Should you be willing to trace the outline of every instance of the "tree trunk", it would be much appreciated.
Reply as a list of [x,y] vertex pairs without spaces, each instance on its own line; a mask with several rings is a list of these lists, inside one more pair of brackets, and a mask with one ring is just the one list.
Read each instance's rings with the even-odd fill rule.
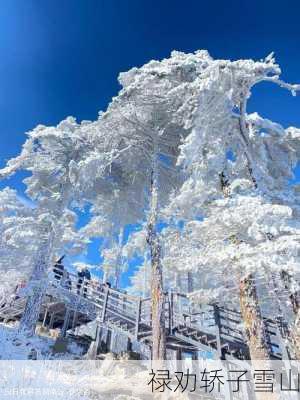
[[164,303],[163,282],[163,278],[161,260],[161,249],[156,228],[157,220],[158,198],[157,162],[154,159],[151,177],[151,184],[150,188],[151,198],[151,205],[147,227],[147,241],[150,247],[151,267],[151,295],[152,317],[152,360],[162,360],[166,359],[166,343],[165,320]]
[[289,297],[295,317],[295,321],[290,333],[290,338],[292,346],[293,354],[297,360],[300,360],[300,293],[299,288],[297,291],[297,283],[293,282],[293,278],[287,271],[283,270],[281,272],[281,277],[284,284],[285,289],[289,291]]
[[[240,305],[242,317],[244,323],[247,342],[249,349],[252,367],[252,371],[259,370],[271,370],[272,366],[270,357],[265,328],[258,302],[257,292],[253,275],[249,274],[240,280]],[[255,393],[255,398],[258,400],[279,400],[280,397],[277,392],[272,393],[260,392],[259,391]]]
[[19,328],[19,332],[30,336],[34,335],[39,316],[41,306],[47,283],[47,273],[52,249],[53,235],[49,230],[47,230],[38,253],[32,274],[28,286],[28,290],[29,292],[24,312],[20,321]]
[[[268,365],[268,360],[270,360],[265,329],[258,302],[257,293],[252,274],[247,274],[249,275],[240,280],[240,303],[241,315],[245,328],[246,339],[249,349],[252,365],[256,369],[270,369]],[[224,169],[220,175],[220,183],[221,189],[225,198],[230,197],[230,183]],[[273,393],[263,393],[257,392],[255,396],[257,400],[266,400],[277,399],[277,395],[275,398]],[[248,164],[247,164],[249,173],[255,188],[257,188],[257,184],[251,167],[249,158],[245,152]],[[229,239],[238,246],[242,241],[235,235],[232,235]],[[257,362],[254,360],[260,360]],[[265,360],[265,362],[260,362]]]
[[300,360],[300,308],[299,308],[295,318],[295,322],[292,333],[292,343],[295,356],[297,360]]
[[151,287],[152,315],[152,339],[153,343],[152,354],[152,358],[155,360],[164,360],[166,357],[166,343],[165,324],[164,301],[164,296],[162,284],[162,269],[160,261],[160,247],[157,238],[153,238],[152,244],[151,255],[152,268]]
[[249,274],[240,280],[240,305],[242,317],[245,328],[246,337],[248,346],[249,346],[250,356],[252,360],[269,360],[269,351],[266,338],[265,326],[264,325],[259,306],[256,288],[254,282],[254,278],[252,274]]
[[[269,355],[268,346],[266,340],[266,333],[258,302],[257,293],[252,274],[249,274],[240,280],[240,306],[242,319],[244,324],[247,343],[249,348],[250,356],[252,360],[269,360]],[[225,171],[221,171],[220,178],[221,189],[225,198],[229,197],[230,193],[230,183],[226,175]],[[233,235],[229,238],[233,244],[239,245],[242,241],[235,235]],[[249,171],[255,187],[257,187],[256,182],[251,173],[253,171]]]

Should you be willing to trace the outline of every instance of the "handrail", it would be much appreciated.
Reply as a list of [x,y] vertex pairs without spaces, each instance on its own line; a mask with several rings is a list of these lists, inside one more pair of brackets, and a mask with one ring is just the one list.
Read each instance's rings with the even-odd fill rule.
[[[54,268],[48,274],[50,283],[55,289],[50,295],[62,302],[68,301],[65,295],[70,292],[69,301],[75,301],[78,312],[87,314],[93,319],[96,310],[96,315],[102,314],[103,318],[100,323],[110,325],[118,329],[123,329],[129,336],[133,335],[136,339],[151,336],[152,314],[151,298],[141,298],[120,291],[98,281],[82,278],[71,272]],[[170,292],[172,293],[164,293],[165,299],[164,305],[165,321],[165,326],[171,335],[182,335],[181,340],[184,340],[203,343],[203,337],[209,337],[216,335],[215,328],[219,326],[219,333],[223,346],[227,344],[232,350],[237,345],[246,345],[243,332],[240,328],[241,313],[236,310],[213,304],[209,304],[195,312],[195,307],[191,306],[185,294]],[[0,316],[4,318],[11,317],[16,318],[22,311],[26,299],[25,297],[11,305],[10,302],[0,310]],[[274,320],[264,317],[267,329],[271,330],[279,324]],[[277,343],[280,333],[268,339],[272,347],[280,347]],[[279,354],[275,349],[275,354]]]
[[[152,315],[151,310],[152,306],[150,297],[143,298],[125,293],[114,288],[112,288],[98,280],[89,280],[67,271],[53,268],[49,276],[51,282],[55,287],[67,290],[81,299],[94,305],[100,309],[105,310],[103,322],[117,325],[122,323],[126,326],[126,322],[131,325],[126,327],[127,331],[134,330],[136,338],[139,331],[139,326],[143,325],[143,332],[145,332],[145,327],[149,327],[151,332],[151,325]],[[165,302],[164,310],[166,317],[166,328],[175,328],[181,326],[199,331],[199,332],[208,330],[212,333],[211,328],[217,326],[214,313],[216,308],[216,304],[206,304],[204,309],[192,305],[189,300],[187,295],[182,293],[172,292],[164,292]],[[240,323],[241,313],[237,310],[218,305],[219,318],[221,319],[220,328],[220,333],[224,340],[227,337],[231,337],[235,340],[243,340],[243,331],[238,326]],[[274,320],[264,317],[265,324],[271,328],[277,323]]]
[[[71,290],[79,288],[77,287],[83,288],[90,291],[95,294],[102,293],[106,289],[107,285],[98,280],[90,280],[83,277],[79,277],[79,276],[71,272],[54,267],[50,272],[49,276],[52,282],[62,283],[61,286],[71,284]],[[138,297],[125,293],[113,288],[109,288],[109,293],[113,296],[118,297],[116,298],[121,298],[130,303],[138,301]],[[55,274],[62,277],[56,279],[55,275]]]

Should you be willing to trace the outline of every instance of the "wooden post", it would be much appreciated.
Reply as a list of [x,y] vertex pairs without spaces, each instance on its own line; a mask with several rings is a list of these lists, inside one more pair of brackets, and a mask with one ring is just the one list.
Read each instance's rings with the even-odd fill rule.
[[100,321],[97,321],[96,333],[95,342],[95,357],[97,356],[100,346],[100,344],[102,336],[102,328],[100,324]]
[[138,339],[139,327],[140,320],[141,308],[141,299],[140,297],[138,298],[137,309],[136,322],[135,331],[135,335],[136,339]]
[[172,334],[174,327],[174,294],[171,290],[169,293],[169,328],[170,334]]
[[106,290],[104,298],[103,308],[101,318],[101,322],[104,323],[105,319],[107,305],[108,301],[109,291],[109,287],[106,287]]
[[49,329],[52,329],[53,327],[55,317],[56,313],[54,312],[52,312],[50,319],[49,325]]
[[112,333],[111,329],[107,329],[106,342],[107,350],[111,352],[112,352],[113,348],[112,350]]
[[67,336],[66,335],[66,332],[68,328],[69,324],[70,316],[70,312],[71,312],[70,308],[67,308],[66,311],[63,325],[60,336],[63,337]]
[[172,333],[171,332],[171,305],[170,296],[170,292],[168,292],[167,297],[167,302],[165,300],[165,304],[167,303],[167,318],[168,330],[168,334]]
[[48,310],[46,306],[43,322],[42,325],[43,328],[47,327],[46,326],[46,322],[48,314]]
[[132,342],[130,338],[128,338],[127,343],[127,351],[130,352],[132,351]]
[[220,313],[218,305],[214,305],[214,316],[216,328],[216,332],[217,348],[218,355],[220,359],[225,359],[223,356],[221,344],[220,329],[221,331],[220,314]]
[[182,350],[181,348],[177,348],[176,350],[175,348],[175,366],[178,371],[181,371],[183,366],[182,359]]
[[176,360],[178,361],[182,360],[182,351],[179,347],[177,350],[176,348]]
[[74,312],[72,322],[72,328],[71,328],[73,333],[75,333],[76,324],[77,320],[78,313],[77,310],[77,306],[75,311],[74,309]]

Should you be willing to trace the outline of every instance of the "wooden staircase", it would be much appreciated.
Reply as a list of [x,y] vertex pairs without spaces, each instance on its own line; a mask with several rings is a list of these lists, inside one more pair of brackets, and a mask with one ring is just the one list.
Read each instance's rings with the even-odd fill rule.
[[[59,280],[54,277],[55,270],[49,274],[49,283],[44,298],[41,314],[41,320],[47,321],[47,314],[56,313],[56,326],[61,327],[63,336],[72,328],[95,320],[97,325],[123,333],[132,341],[136,341],[151,348],[152,343],[151,316],[151,302],[150,298],[143,299],[109,287],[98,282],[86,280],[79,286],[76,274],[69,273]],[[165,293],[165,326],[167,338],[167,347],[171,349],[192,352],[203,351],[210,354],[211,358],[232,359],[249,359],[249,352],[241,328],[241,316],[238,311],[216,305],[195,306],[191,305],[187,297],[180,293]],[[265,319],[271,357],[275,359],[281,359],[283,355],[282,347],[283,342],[277,321]],[[20,319],[27,299],[23,297],[8,303],[4,303],[0,309],[0,320]]]

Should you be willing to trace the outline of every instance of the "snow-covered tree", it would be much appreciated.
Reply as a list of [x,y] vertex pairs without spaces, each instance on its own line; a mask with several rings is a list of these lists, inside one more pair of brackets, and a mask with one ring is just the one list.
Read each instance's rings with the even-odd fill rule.
[[[46,277],[44,276],[43,271],[39,272],[34,266],[39,263],[38,257],[41,256],[40,252],[43,247],[45,240],[45,228],[48,222],[49,213],[39,213],[39,209],[35,207],[30,207],[20,200],[16,191],[7,188],[0,192],[0,229],[1,233],[0,248],[0,269],[6,288],[12,290],[20,282],[30,282],[26,290],[30,301],[33,301],[35,292],[46,284]],[[75,231],[75,225],[76,219],[74,214],[68,210],[65,210],[55,226],[55,237],[53,240],[53,254],[48,254],[49,260],[49,264],[55,262],[54,256],[62,252],[65,254],[76,254],[84,250],[87,240]],[[38,314],[33,318],[33,313],[35,309],[27,308],[23,315],[20,328],[22,328],[22,324],[37,317],[38,319]],[[45,292],[39,290],[42,294]],[[40,310],[36,309],[36,313]]]
[[143,261],[145,262],[141,265],[139,267],[130,278],[131,285],[128,289],[129,292],[140,296],[144,298],[148,298],[150,296],[151,280],[151,264],[147,261]]
[[[273,229],[281,239],[281,247],[298,249],[295,237],[289,241],[284,235],[292,230],[290,224],[281,230],[277,227],[281,217],[280,206],[285,200],[283,195],[297,161],[296,148],[299,144],[292,143],[291,136],[297,137],[292,127],[286,131],[278,124],[262,118],[257,114],[247,115],[246,105],[253,86],[262,81],[270,81],[294,92],[299,89],[299,85],[289,85],[279,79],[280,70],[272,55],[261,61],[243,60],[234,62],[221,60],[210,60],[207,72],[203,77],[203,86],[199,93],[199,102],[193,123],[194,127],[181,146],[180,164],[184,166],[187,177],[179,193],[173,199],[166,212],[170,215],[177,214],[179,218],[188,218],[202,217],[201,228],[198,232],[199,240],[202,244],[202,262],[198,259],[197,264],[205,269],[211,265],[215,274],[219,274],[218,269],[225,271],[224,265],[232,270],[233,262],[237,258],[240,270],[245,272],[246,276],[240,278],[241,308],[244,312],[245,324],[250,321],[248,328],[248,339],[257,339],[255,343],[249,343],[253,358],[265,357],[267,353],[262,321],[259,314],[256,291],[250,266],[256,269],[262,259],[256,256],[250,259],[249,250],[259,253],[265,260],[269,260],[279,243],[279,239],[275,246],[273,239]],[[255,214],[250,216],[255,220],[256,215],[266,218],[264,232],[257,236],[249,235],[249,228],[253,229],[253,221],[247,221],[247,213],[250,214],[253,199],[259,203],[252,210]],[[238,203],[234,204],[240,196],[233,195],[240,185],[247,187],[243,198],[246,212],[239,214]],[[227,224],[221,219],[230,216]],[[239,223],[239,228],[233,225],[235,219]],[[290,219],[293,211],[289,208],[288,215]],[[273,220],[268,217],[268,212],[274,215]],[[223,209],[219,205],[223,200]],[[260,226],[261,220],[256,225]]]
[[[28,138],[24,144],[20,155],[8,162],[6,167],[0,171],[0,178],[6,178],[20,170],[28,171],[31,175],[24,180],[27,195],[34,203],[38,213],[42,216],[43,222],[40,235],[41,241],[35,260],[31,279],[33,284],[32,294],[29,298],[21,323],[21,329],[31,334],[34,332],[35,325],[43,294],[43,284],[46,274],[55,251],[55,239],[63,238],[61,227],[63,227],[64,235],[73,234],[69,229],[67,233],[66,228],[75,221],[76,214],[71,209],[83,201],[81,182],[78,177],[78,166],[83,157],[94,152],[93,140],[95,132],[88,128],[86,123],[78,124],[71,116],[55,127],[39,126],[32,131],[28,133]],[[102,143],[106,142],[102,137]],[[94,170],[95,176],[98,171]]]
[[[222,197],[226,191],[230,192],[238,180],[247,181],[255,195],[267,197],[267,202],[281,192],[292,172],[297,159],[283,129],[279,125],[263,119],[256,114],[246,115],[246,105],[253,86],[262,81],[270,81],[294,92],[299,90],[299,85],[289,85],[279,79],[280,70],[272,55],[261,61],[241,60],[232,62],[227,60],[213,60],[204,50],[194,54],[172,53],[171,58],[160,62],[151,62],[142,67],[120,75],[120,82],[124,87],[100,119],[98,126],[99,131],[114,132],[117,136],[115,149],[119,154],[112,163],[112,171],[117,171],[118,183],[122,190],[130,185],[139,210],[147,210],[147,198],[150,199],[147,228],[148,232],[147,239],[150,246],[152,272],[153,358],[164,358],[165,352],[161,250],[156,224],[161,217],[159,210],[166,205],[165,215],[172,218],[176,215],[187,218],[198,216],[205,217],[212,203]],[[177,165],[184,167],[185,179],[180,191],[176,190],[184,177]],[[233,238],[236,242],[235,246],[240,243],[240,238]],[[235,162],[229,162],[232,156]]]
[[2,294],[11,292],[15,288],[17,283],[27,278],[32,266],[32,255],[36,249],[36,238],[31,228],[33,224],[32,214],[32,210],[22,202],[15,191],[6,187],[0,193],[0,267],[2,282],[0,290]]
[[91,233],[95,238],[100,236],[104,238],[103,243],[100,250],[103,257],[103,262],[101,266],[104,273],[103,281],[112,280],[113,286],[119,289],[120,285],[121,274],[126,271],[127,265],[123,256],[123,248],[125,240],[124,231],[126,225],[135,223],[142,215],[142,210],[135,211],[137,206],[132,193],[132,186],[124,187],[122,190],[117,188],[117,184],[111,187],[111,191],[104,193],[99,193],[96,195],[91,208],[92,217],[90,222],[83,230]]
[[[152,330],[153,344],[152,355],[154,359],[166,358],[163,274],[168,287],[176,286],[183,276],[187,279],[187,292],[194,291],[205,275],[218,277],[215,287],[205,289],[215,296],[226,276],[226,290],[239,289],[241,310],[244,315],[252,357],[268,356],[257,297],[257,285],[253,283],[259,269],[277,271],[280,264],[289,269],[298,262],[299,211],[297,189],[289,190],[288,183],[300,154],[299,131],[295,128],[283,129],[280,125],[261,117],[256,113],[247,114],[247,103],[253,86],[263,81],[271,82],[296,93],[300,86],[285,83],[278,78],[281,72],[272,54],[263,60],[214,60],[205,50],[192,54],[173,52],[170,58],[160,61],[152,61],[140,68],[134,68],[118,77],[123,89],[95,122],[83,121],[80,125],[72,118],[68,118],[56,127],[38,127],[30,133],[19,156],[9,161],[7,167],[0,171],[0,177],[9,176],[19,170],[26,170],[32,174],[25,181],[28,196],[35,204],[42,222],[40,238],[32,281],[42,283],[50,260],[55,251],[55,237],[61,235],[61,227],[71,226],[68,235],[72,237],[75,217],[74,208],[90,204],[91,222],[77,234],[87,237],[104,236],[104,268],[108,274],[115,274],[116,287],[120,278],[121,259],[137,245],[144,254],[144,264],[132,280],[135,285],[140,274],[147,278],[147,265],[149,260],[151,267]],[[141,223],[146,230],[133,236],[123,250],[123,229],[130,223]],[[37,283],[29,300],[27,310],[32,307],[35,316],[41,301],[41,284]],[[34,320],[25,312],[25,328],[32,332]],[[170,226],[161,234],[159,224],[162,220]],[[185,220],[184,228],[173,227],[181,220]],[[145,250],[145,242],[149,247],[149,254]]]
[[176,164],[181,138],[187,135],[190,131],[189,120],[194,109],[196,109],[199,87],[201,83],[199,76],[207,64],[207,52],[186,55],[182,53],[174,52],[171,58],[160,62],[152,61],[139,69],[135,68],[126,73],[121,74],[119,80],[123,87],[118,96],[114,98],[108,109],[99,119],[98,130],[104,132],[113,132],[118,141],[115,148],[118,155],[112,163],[111,170],[121,191],[129,187],[131,192],[130,199],[135,207],[130,209],[126,207],[126,212],[138,211],[144,214],[140,217],[145,220],[145,211],[148,210],[147,224],[148,232],[147,236],[151,254],[152,276],[153,354],[153,358],[165,358],[165,326],[163,306],[164,299],[162,284],[162,273],[160,247],[156,226],[159,220],[159,208],[166,203],[170,195],[176,188],[181,180],[181,175],[177,172]]

